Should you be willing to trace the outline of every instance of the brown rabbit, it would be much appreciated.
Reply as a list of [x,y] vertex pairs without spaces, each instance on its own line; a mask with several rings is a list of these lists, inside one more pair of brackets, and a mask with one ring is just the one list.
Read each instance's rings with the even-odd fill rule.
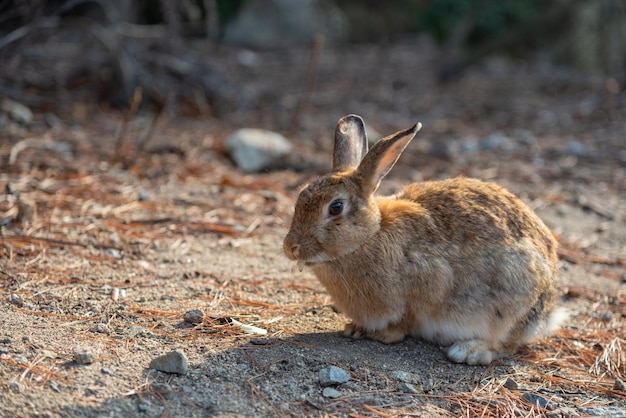
[[535,335],[543,334],[557,326],[561,316],[554,306],[554,282],[557,275],[557,244],[550,231],[533,211],[514,195],[496,184],[465,178],[411,184],[395,195],[386,197],[373,196],[381,180],[393,166],[422,125],[418,124],[378,141],[369,152],[363,121],[358,115],[347,115],[339,121],[336,130],[332,172],[311,183],[299,195],[289,233],[284,240],[284,251],[287,257],[311,268],[332,297],[336,306],[353,321],[345,327],[344,335],[356,338],[366,337],[388,343],[401,342],[408,334],[448,347],[447,354],[451,361],[483,365],[514,352]]

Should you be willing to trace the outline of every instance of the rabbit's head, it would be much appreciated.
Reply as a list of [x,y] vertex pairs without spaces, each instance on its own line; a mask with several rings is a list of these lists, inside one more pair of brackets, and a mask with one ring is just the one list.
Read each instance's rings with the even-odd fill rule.
[[310,264],[330,261],[352,252],[358,248],[380,229],[381,214],[373,196],[382,179],[394,165],[402,152],[421,127],[419,123],[410,128],[396,133],[378,141],[369,152],[363,120],[358,115],[347,115],[340,120],[336,128],[332,172],[314,181],[302,190],[295,205],[295,211],[289,232],[284,241],[284,252],[288,258]]

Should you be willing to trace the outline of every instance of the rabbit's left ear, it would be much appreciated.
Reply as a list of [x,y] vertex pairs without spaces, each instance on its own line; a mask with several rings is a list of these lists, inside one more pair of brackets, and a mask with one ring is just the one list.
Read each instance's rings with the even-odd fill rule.
[[371,194],[375,192],[384,176],[391,170],[410,141],[415,137],[416,133],[420,130],[422,125],[419,122],[412,127],[389,136],[378,141],[365,156],[361,162],[358,168],[364,192]]
[[333,158],[333,171],[341,171],[346,169],[357,168],[359,164],[368,151],[368,143],[363,120],[360,116],[351,114],[340,119],[335,130],[335,138]]

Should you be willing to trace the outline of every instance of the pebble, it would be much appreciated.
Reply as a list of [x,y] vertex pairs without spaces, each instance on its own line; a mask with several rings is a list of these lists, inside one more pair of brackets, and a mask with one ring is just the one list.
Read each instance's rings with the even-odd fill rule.
[[341,392],[331,387],[325,387],[322,393],[323,396],[327,398],[338,398],[342,396]]
[[23,306],[24,304],[23,298],[19,295],[15,294],[11,294],[11,303],[16,306],[19,307]]
[[419,379],[413,374],[405,371],[392,371],[391,375],[393,379],[399,382],[405,383],[412,384],[414,385],[419,383]]
[[50,380],[49,383],[50,388],[54,391],[58,393],[62,391],[61,390],[57,382],[53,380]]
[[518,390],[519,387],[517,382],[513,379],[509,377],[503,384],[504,387],[510,390]]
[[90,330],[93,332],[108,334],[109,330],[107,325],[102,323],[98,323],[100,324],[97,324],[93,327]]
[[24,390],[24,386],[21,384],[16,382],[12,382],[9,386],[11,390],[18,392],[22,392]]
[[[546,413],[546,417],[551,418],[577,417],[580,416],[576,409],[571,407],[560,407],[560,408],[550,411]],[[518,416],[524,416],[524,414],[522,414]]]
[[76,348],[74,351],[74,361],[79,364],[83,364],[86,365],[91,364],[95,361],[95,356],[93,352],[90,348]]
[[183,318],[185,322],[196,325],[202,323],[204,318],[204,313],[199,309],[194,309],[186,312],[185,313]]
[[106,368],[102,367],[101,370],[102,373],[110,376],[115,377],[115,372],[113,370]]
[[10,99],[6,97],[2,98],[4,99],[0,99],[0,109],[8,114],[15,121],[24,125],[30,125],[33,120],[34,115],[31,109],[27,106],[19,102]]
[[412,393],[416,394],[420,393],[418,389],[413,385],[409,383],[403,382],[402,382],[398,384],[398,390],[404,393]]
[[587,416],[602,417],[622,418],[626,418],[626,411],[615,407],[608,407],[593,406],[589,407],[577,407],[578,412]]
[[131,337],[133,338],[142,337],[152,336],[153,335],[152,331],[140,326],[132,326],[127,329],[127,334]]
[[540,395],[535,394],[528,392],[526,392],[521,396],[525,399],[531,403],[531,404],[539,406],[541,408],[546,408],[548,405],[550,401],[544,397]]
[[241,170],[248,173],[258,172],[268,168],[292,152],[293,146],[286,138],[275,132],[260,129],[242,128],[232,133],[225,142],[224,149],[227,153]]
[[343,369],[336,366],[330,366],[319,370],[319,376],[320,384],[325,387],[344,383],[350,380],[351,377],[349,372]]
[[184,375],[188,372],[188,361],[186,356],[182,350],[178,349],[154,359],[150,362],[150,368],[167,373],[172,373]]
[[601,315],[600,320],[603,322],[611,322],[614,318],[612,312],[608,311],[606,311]]
[[624,381],[618,378],[616,378],[613,388],[615,390],[622,391],[626,391],[626,385]]

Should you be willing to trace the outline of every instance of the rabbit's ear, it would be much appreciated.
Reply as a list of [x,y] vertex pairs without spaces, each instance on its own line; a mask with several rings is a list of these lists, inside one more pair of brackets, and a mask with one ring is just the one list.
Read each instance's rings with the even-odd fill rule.
[[340,119],[335,130],[335,138],[333,158],[333,171],[339,171],[352,168],[357,168],[368,150],[368,143],[365,131],[363,119],[360,116],[351,114]]
[[422,124],[418,122],[413,127],[396,133],[380,140],[376,143],[363,159],[358,168],[359,173],[361,176],[362,185],[365,192],[371,194],[375,192],[384,176],[388,173],[395,164],[403,151],[416,134],[421,128]]

